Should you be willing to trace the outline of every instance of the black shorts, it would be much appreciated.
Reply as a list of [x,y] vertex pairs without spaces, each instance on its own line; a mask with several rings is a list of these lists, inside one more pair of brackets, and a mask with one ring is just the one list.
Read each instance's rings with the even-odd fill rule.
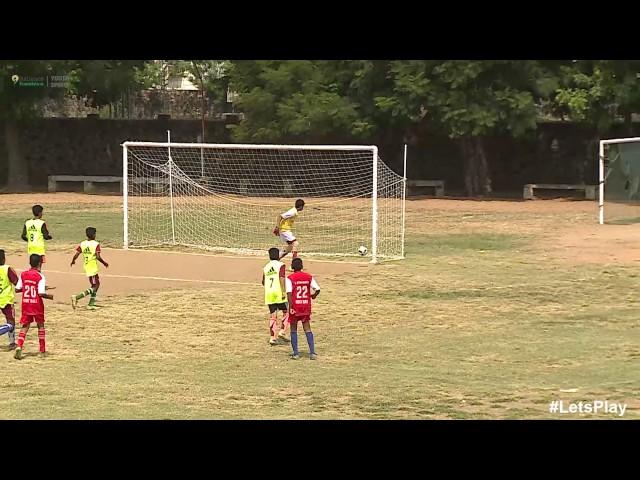
[[278,310],[280,310],[286,312],[287,310],[287,304],[285,303],[276,303],[274,304],[269,304],[268,306],[270,313],[274,313]]

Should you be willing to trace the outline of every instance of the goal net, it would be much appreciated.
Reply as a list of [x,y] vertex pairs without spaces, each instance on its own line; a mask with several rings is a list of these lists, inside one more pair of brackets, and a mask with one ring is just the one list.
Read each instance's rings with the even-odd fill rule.
[[600,219],[600,223],[610,223],[627,224],[640,222],[640,138],[624,138],[620,139],[602,140],[600,144]]
[[268,248],[281,245],[281,240],[273,234],[278,216],[293,207],[296,199],[305,199],[305,208],[295,220],[293,231],[299,242],[301,255],[358,256],[359,246],[366,246],[370,260],[404,258],[404,217],[405,179],[389,168],[379,157],[376,146],[331,146],[211,144],[124,142],[123,147],[124,237],[126,249],[170,245],[264,255]]

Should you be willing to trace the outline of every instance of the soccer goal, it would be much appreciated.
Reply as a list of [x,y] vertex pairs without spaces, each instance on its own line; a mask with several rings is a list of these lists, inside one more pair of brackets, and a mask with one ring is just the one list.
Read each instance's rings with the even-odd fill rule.
[[628,138],[601,140],[599,146],[599,224],[610,223],[619,224],[640,223],[640,137]]
[[275,145],[163,143],[126,141],[123,146],[124,248],[145,248],[166,245],[264,255],[268,248],[280,245],[280,239],[272,234],[279,214],[291,208],[298,197],[306,200],[305,208],[295,222],[293,230],[299,241],[301,255],[357,256],[359,247],[365,246],[372,261],[404,258],[404,213],[406,174],[398,175],[379,158],[377,146]]

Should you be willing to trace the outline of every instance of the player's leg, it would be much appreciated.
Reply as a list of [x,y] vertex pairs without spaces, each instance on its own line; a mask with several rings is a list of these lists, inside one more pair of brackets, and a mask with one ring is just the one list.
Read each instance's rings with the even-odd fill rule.
[[95,276],[90,277],[90,281],[92,289],[91,297],[89,303],[88,308],[93,309],[97,308],[96,307],[96,302],[97,292],[100,286],[100,282],[99,277],[98,275],[93,275]]
[[9,304],[2,308],[2,313],[4,314],[6,321],[6,325],[0,326],[0,335],[6,333],[7,333],[9,341],[9,350],[13,350],[16,346],[15,327],[15,309],[13,305]]
[[293,248],[293,244],[296,240],[291,231],[280,232],[280,237],[285,245],[284,249],[280,251],[280,260],[286,256],[287,254],[291,252]]
[[78,305],[78,301],[83,298],[92,294],[93,290],[93,288],[92,277],[89,277],[90,288],[88,288],[85,290],[77,294],[71,296],[71,302],[73,309],[76,309]]
[[32,321],[32,317],[23,314],[21,318],[20,322],[22,326],[21,330],[20,330],[17,342],[17,346],[15,350],[14,359],[22,359],[22,351],[30,325],[31,321]]
[[299,248],[299,243],[297,239],[295,240],[293,240],[290,246],[291,246],[292,258],[296,258],[298,256]]
[[314,339],[313,333],[311,329],[310,322],[310,316],[302,321],[303,329],[305,333],[308,345],[309,345],[310,357],[311,360],[315,360],[317,357],[315,350]]
[[269,328],[270,336],[269,345],[273,346],[278,344],[277,337],[277,308],[276,304],[268,304],[269,312]]
[[45,330],[44,317],[42,317],[37,319],[38,336],[39,342],[39,352],[43,357],[46,351]]
[[298,348],[297,327],[297,323],[298,319],[294,316],[290,315],[289,319],[291,331],[290,333],[292,349],[293,351],[291,355],[291,358],[296,360],[300,358]]
[[288,308],[286,303],[280,303],[277,307],[282,313],[282,320],[280,320],[279,325],[280,330],[278,334],[278,338],[285,342],[289,342],[289,339],[286,338],[285,332],[287,327],[288,321]]

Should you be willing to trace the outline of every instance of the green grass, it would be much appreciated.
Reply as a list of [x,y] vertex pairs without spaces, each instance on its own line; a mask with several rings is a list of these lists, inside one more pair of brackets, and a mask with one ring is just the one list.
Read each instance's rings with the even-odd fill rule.
[[[0,355],[10,374],[3,379],[0,397],[3,418],[240,418],[369,419],[569,418],[548,413],[548,402],[559,398],[568,401],[614,400],[630,403],[625,418],[638,418],[637,388],[640,381],[640,296],[640,277],[632,265],[581,265],[548,256],[542,241],[571,226],[593,220],[581,215],[508,214],[432,211],[427,219],[408,204],[407,258],[358,273],[337,275],[333,280],[319,279],[323,291],[316,304],[313,325],[320,360],[309,362],[303,334],[299,338],[303,358],[296,362],[287,360],[288,347],[268,347],[264,306],[255,303],[256,289],[250,286],[205,286],[197,290],[158,291],[104,299],[105,308],[94,314],[82,311],[72,316],[65,305],[50,306],[48,330],[51,356],[43,360],[32,356],[18,363],[8,353]],[[90,222],[98,227],[104,242],[117,245],[121,229],[118,209],[57,205],[51,229],[59,242],[78,242],[78,227]],[[24,217],[12,211],[0,227],[0,238],[18,235],[11,223]],[[27,348],[36,349],[36,335],[31,332]],[[608,415],[585,415],[570,418],[613,418]],[[38,405],[37,412],[24,405]]]

